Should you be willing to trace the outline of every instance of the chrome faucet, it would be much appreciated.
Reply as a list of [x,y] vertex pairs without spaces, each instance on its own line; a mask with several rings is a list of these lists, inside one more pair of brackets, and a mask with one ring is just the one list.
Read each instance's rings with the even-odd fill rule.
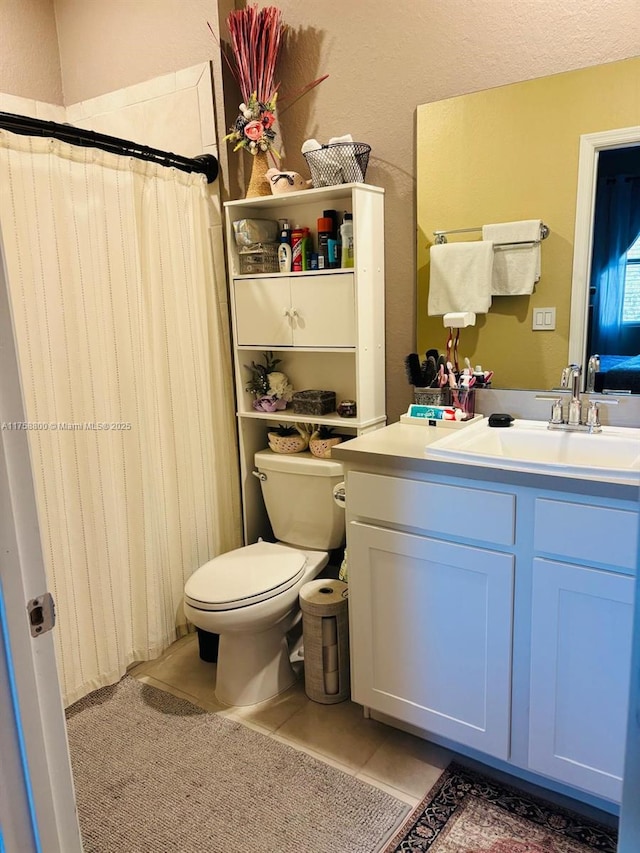
[[[582,369],[580,365],[571,364],[563,369],[561,378],[560,387],[552,390],[571,394],[566,419],[564,418],[562,398],[556,395],[537,395],[536,399],[549,399],[553,400],[551,415],[548,425],[548,429],[557,429],[569,431],[579,431],[593,433],[601,432],[602,428],[599,418],[599,408],[600,404],[613,405],[618,403],[617,399],[604,400],[600,399],[590,399],[585,421],[582,417],[582,405],[580,391]],[[595,373],[597,369],[595,359],[599,367],[599,357],[595,355],[589,362],[589,371]]]
[[567,423],[571,426],[575,426],[581,423],[580,379],[582,371],[581,365],[573,364],[568,367],[569,374],[568,375],[571,391],[571,398],[569,403]]
[[600,370],[600,360],[599,355],[595,354],[589,357],[586,377],[585,392],[588,393],[593,393],[595,390],[595,383],[596,375]]

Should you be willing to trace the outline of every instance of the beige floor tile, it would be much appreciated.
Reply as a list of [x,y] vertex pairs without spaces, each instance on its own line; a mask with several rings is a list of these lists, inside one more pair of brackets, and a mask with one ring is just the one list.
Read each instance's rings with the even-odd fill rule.
[[137,673],[151,676],[166,684],[171,685],[205,702],[222,707],[215,697],[215,685],[216,665],[201,660],[196,635],[189,635],[176,642],[159,658],[154,661],[144,664],[142,671]]
[[308,748],[321,755],[326,756],[354,769],[361,769],[384,740],[389,728],[383,724],[370,719],[364,719],[361,707],[348,701],[330,705],[310,701],[277,729],[277,735],[291,742]]
[[173,685],[168,684],[152,676],[143,673],[135,677],[142,683],[147,684],[177,697],[184,699],[205,710],[226,715],[227,709],[214,702],[208,702],[197,697]]
[[229,708],[229,717],[243,723],[254,723],[270,732],[274,732],[295,714],[310,702],[305,693],[303,681],[298,681],[288,690],[269,700],[249,706]]
[[380,780],[370,776],[363,772],[357,772],[356,778],[366,783],[383,791],[407,804],[408,812],[420,802],[422,798],[414,797],[406,792],[385,783]]
[[378,780],[419,799],[423,797],[436,781],[454,756],[448,751],[410,734],[395,729],[387,729],[387,737],[361,769],[361,773]]

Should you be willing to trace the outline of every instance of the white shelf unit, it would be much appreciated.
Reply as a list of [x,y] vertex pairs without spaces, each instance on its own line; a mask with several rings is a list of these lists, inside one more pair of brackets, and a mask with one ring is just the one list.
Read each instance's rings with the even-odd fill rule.
[[[253,476],[255,452],[268,447],[267,430],[280,423],[311,422],[334,427],[339,434],[354,436],[385,426],[384,237],[384,189],[356,183],[278,195],[225,202],[234,363],[245,538],[247,544],[272,535],[261,496],[259,481]],[[232,222],[246,218],[288,220],[292,227],[308,226],[317,249],[317,220],[327,209],[353,213],[354,268],[253,275],[241,275]],[[344,419],[335,412],[322,416],[294,414],[291,405],[285,410],[271,414],[258,412],[252,408],[253,396],[246,390],[251,362],[263,363],[263,353],[269,351],[282,361],[277,368],[287,375],[296,391],[312,389],[335,391],[337,402],[347,399],[357,401],[357,417]]]

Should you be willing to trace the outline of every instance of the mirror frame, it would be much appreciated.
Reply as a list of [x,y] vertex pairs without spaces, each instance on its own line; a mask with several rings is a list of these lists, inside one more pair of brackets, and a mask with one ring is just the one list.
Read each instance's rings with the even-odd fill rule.
[[603,150],[629,147],[640,144],[640,125],[608,131],[581,135],[579,149],[578,174],[572,279],[568,362],[584,366],[591,354],[586,352],[589,308],[589,285],[591,276],[594,216],[599,154]]

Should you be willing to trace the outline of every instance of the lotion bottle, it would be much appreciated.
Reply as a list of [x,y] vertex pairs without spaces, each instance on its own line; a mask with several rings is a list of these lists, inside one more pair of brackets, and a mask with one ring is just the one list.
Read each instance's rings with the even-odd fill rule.
[[343,268],[349,268],[354,266],[353,233],[353,218],[351,213],[345,212],[343,222],[340,228],[342,246],[341,255],[341,264]]
[[278,267],[280,273],[287,273],[291,271],[292,261],[291,236],[291,231],[289,223],[286,219],[282,225],[280,236],[280,242],[277,253]]

